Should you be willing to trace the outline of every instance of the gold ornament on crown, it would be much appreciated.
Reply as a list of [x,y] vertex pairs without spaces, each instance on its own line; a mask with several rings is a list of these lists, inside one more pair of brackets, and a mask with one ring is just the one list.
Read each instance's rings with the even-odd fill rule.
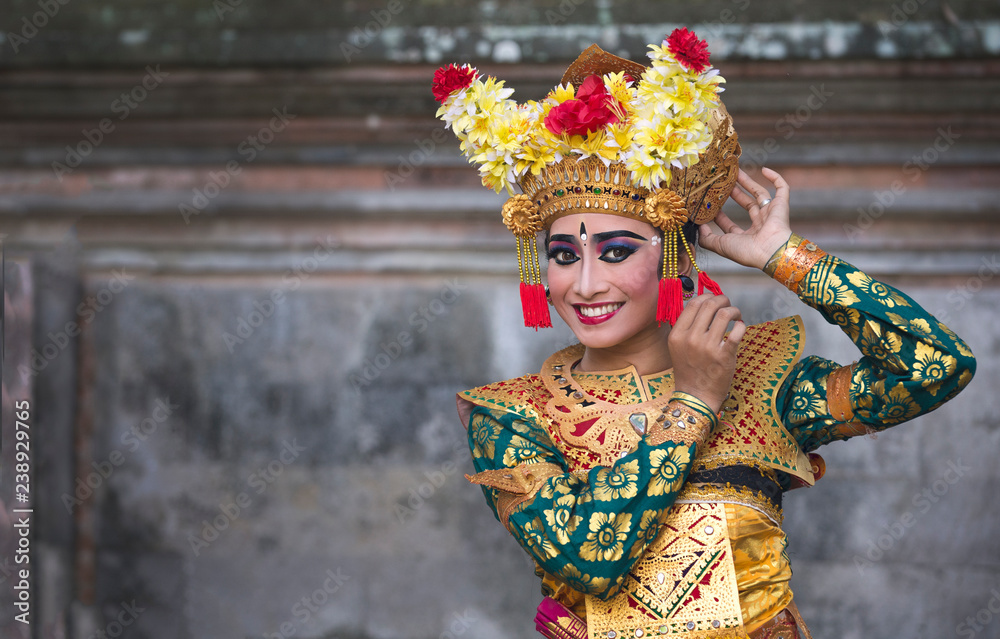
[[[643,220],[664,231],[664,269],[657,320],[674,323],[681,307],[677,254],[679,242],[693,260],[693,254],[680,230],[685,223],[705,224],[714,218],[736,183],[740,148],[732,121],[719,97],[724,80],[708,62],[707,45],[686,29],[677,29],[659,45],[650,45],[648,68],[591,46],[566,70],[561,83],[542,100],[518,103],[510,98],[514,91],[492,77],[483,78],[470,65],[441,67],[435,75],[434,94],[442,104],[436,113],[459,137],[464,155],[478,167],[484,186],[513,194],[503,210],[503,221],[517,238],[526,326],[551,326],[544,300],[533,235],[564,215],[594,212]],[[705,287],[718,295],[718,286],[694,264],[699,274],[699,294]]]

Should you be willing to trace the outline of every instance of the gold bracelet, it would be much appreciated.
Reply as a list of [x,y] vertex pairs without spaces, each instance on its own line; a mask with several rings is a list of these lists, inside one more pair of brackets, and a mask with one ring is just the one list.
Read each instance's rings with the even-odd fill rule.
[[800,282],[819,260],[828,255],[814,243],[793,233],[787,242],[770,259],[764,269],[765,273],[770,274],[777,281],[793,292],[797,294]]
[[681,444],[703,444],[717,423],[717,419],[702,401],[692,397],[700,406],[695,408],[688,404],[690,400],[684,399],[672,398],[662,412],[666,418],[663,422],[657,421],[646,436],[646,442],[651,445],[657,446],[669,441]]

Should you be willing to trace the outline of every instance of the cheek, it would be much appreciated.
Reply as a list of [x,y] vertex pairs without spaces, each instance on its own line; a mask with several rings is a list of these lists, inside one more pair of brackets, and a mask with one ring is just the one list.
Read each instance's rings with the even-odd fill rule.
[[546,282],[549,287],[551,295],[554,300],[562,296],[572,285],[574,276],[571,269],[564,267],[554,267],[550,265],[546,273]]
[[621,286],[634,298],[639,298],[650,295],[655,296],[658,292],[658,282],[660,273],[659,256],[655,253],[645,255],[641,261],[637,261],[636,267],[623,277]]

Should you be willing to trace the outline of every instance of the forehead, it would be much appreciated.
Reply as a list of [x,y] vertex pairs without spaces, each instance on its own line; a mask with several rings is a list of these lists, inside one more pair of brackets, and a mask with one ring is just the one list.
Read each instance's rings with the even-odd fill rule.
[[554,221],[549,230],[550,234],[566,234],[574,236],[579,236],[581,223],[585,226],[588,234],[607,232],[617,230],[628,230],[650,239],[657,230],[647,222],[620,216],[595,213],[584,213],[564,216]]

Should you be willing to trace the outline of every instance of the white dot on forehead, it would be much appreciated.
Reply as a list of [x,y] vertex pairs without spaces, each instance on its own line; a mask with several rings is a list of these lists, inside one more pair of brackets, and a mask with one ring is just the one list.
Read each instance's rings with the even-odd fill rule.
[[583,242],[587,240],[587,233],[585,225],[582,221],[580,227],[580,238]]

